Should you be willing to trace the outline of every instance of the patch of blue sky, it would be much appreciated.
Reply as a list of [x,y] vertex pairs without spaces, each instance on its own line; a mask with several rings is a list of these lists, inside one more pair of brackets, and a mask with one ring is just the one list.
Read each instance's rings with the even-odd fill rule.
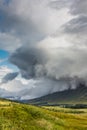
[[8,61],[9,55],[10,55],[8,51],[2,50],[0,50],[0,59],[1,63],[0,61],[0,66],[6,66],[16,72],[20,70],[16,67],[16,66],[12,64]]
[[9,57],[9,52],[4,50],[0,50],[0,59],[5,59]]

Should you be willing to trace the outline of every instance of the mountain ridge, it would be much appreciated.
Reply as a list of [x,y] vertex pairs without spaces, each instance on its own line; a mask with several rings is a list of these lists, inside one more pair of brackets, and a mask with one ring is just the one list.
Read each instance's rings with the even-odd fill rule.
[[39,98],[28,100],[24,100],[24,102],[34,104],[38,104],[36,105],[41,104],[71,104],[75,103],[76,104],[81,103],[82,104],[86,103],[87,105],[87,86],[86,86],[82,84],[80,84],[79,87],[78,87],[75,89],[70,89],[58,92],[57,92],[50,94],[47,95]]

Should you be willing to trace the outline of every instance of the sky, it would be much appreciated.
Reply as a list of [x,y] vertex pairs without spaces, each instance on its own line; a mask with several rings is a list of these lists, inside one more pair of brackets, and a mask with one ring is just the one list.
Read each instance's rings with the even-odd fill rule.
[[21,99],[29,98],[34,98],[42,96],[51,93],[64,90],[68,88],[70,83],[73,89],[77,80],[81,78],[87,81],[87,35],[86,37],[87,31],[87,0],[29,0],[0,0],[0,89],[6,92],[10,95],[13,93],[17,96],[20,94]]

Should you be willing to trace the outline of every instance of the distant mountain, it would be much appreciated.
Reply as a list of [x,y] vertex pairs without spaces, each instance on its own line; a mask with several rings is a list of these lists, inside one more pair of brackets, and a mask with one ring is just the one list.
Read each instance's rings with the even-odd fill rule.
[[39,104],[45,105],[44,104],[46,105],[47,103],[48,105],[53,104],[65,104],[69,103],[67,104],[71,103],[69,104],[74,103],[87,103],[87,86],[86,86],[83,84],[79,84],[76,89],[70,89],[59,92],[57,92],[50,94],[47,95],[42,97],[30,100],[26,100],[23,102],[34,104],[40,105]]
[[14,100],[19,100],[19,96],[16,96],[18,95],[13,92],[11,92],[7,90],[0,88],[0,98],[2,98]]

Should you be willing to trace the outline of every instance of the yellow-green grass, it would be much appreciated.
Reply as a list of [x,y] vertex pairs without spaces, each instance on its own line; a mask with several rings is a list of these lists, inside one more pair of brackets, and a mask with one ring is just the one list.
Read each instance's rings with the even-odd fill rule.
[[[68,109],[56,107],[38,107],[30,105],[23,104],[12,102],[5,100],[1,100],[0,103],[0,130],[87,130],[87,109],[80,110]],[[72,111],[81,111],[79,112],[74,112]]]

